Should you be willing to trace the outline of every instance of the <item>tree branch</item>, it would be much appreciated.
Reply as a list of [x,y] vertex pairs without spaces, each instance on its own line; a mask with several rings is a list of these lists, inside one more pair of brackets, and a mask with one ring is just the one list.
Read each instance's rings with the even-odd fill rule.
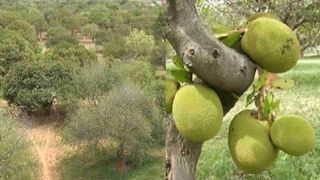
[[[255,64],[250,61],[247,56],[240,54],[234,50],[227,47],[207,32],[198,15],[195,5],[195,0],[168,0],[167,4],[166,23],[166,37],[169,41],[177,53],[182,59],[184,64],[205,83],[216,91],[222,103],[225,114],[232,108],[237,100],[236,95],[241,95],[248,87],[252,83],[255,73],[256,68]],[[166,141],[166,171],[167,179],[172,180],[194,180],[196,175],[196,170],[198,159],[201,153],[202,143],[194,144],[186,141],[178,132],[174,124],[172,117],[169,117]]]
[[183,60],[184,64],[194,73],[212,87],[225,91],[239,95],[246,90],[251,83],[253,79],[255,71],[255,65],[244,55],[238,53],[234,50],[227,47],[209,34],[201,22],[194,5],[194,0],[169,0],[168,4],[167,19],[166,37],[173,47]]
[[306,20],[304,16],[302,16],[296,23],[291,26],[293,27],[291,27],[294,32],[299,26],[301,26],[304,22],[305,24]]
[[310,41],[302,46],[301,49],[302,52],[309,47],[315,46],[317,42],[320,38],[320,30],[314,37],[312,41]]

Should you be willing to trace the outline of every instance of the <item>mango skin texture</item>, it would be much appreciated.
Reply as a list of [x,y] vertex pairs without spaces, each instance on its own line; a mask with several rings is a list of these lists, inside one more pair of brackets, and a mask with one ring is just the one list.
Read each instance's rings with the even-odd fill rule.
[[199,143],[209,139],[213,137],[218,131],[222,123],[223,115],[223,109],[220,100],[215,91],[203,85],[186,85],[178,90],[173,102],[173,108],[172,115],[177,129],[182,136],[189,141],[193,143]]
[[179,85],[175,80],[170,79],[166,79],[165,84],[165,95],[166,111],[167,113],[171,113],[172,109],[172,106],[173,100]]
[[292,30],[288,26],[277,20],[270,18],[261,17],[249,23],[247,30],[241,40],[241,47],[244,52],[249,55],[252,60],[263,68],[270,72],[277,73],[281,73],[285,72],[289,70],[295,66],[299,58],[300,54],[300,45],[298,40],[296,36]]
[[273,145],[269,135],[270,125],[265,121],[261,121],[254,118],[251,114],[254,111],[248,110],[244,110],[236,115],[232,121],[229,128],[228,138],[228,142],[229,148],[232,158],[235,163],[237,167],[246,173],[258,174],[270,167],[275,161],[278,155],[278,149]]
[[314,148],[316,140],[316,136],[313,128],[310,123],[303,118],[299,116],[293,115],[284,115],[276,119],[276,120],[271,127],[271,137],[274,144],[280,149],[288,154],[298,156],[303,155],[309,152]]

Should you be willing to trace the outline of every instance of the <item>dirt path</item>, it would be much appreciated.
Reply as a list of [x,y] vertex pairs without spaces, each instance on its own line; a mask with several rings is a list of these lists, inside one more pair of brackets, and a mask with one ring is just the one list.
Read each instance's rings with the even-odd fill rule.
[[56,132],[56,128],[55,124],[47,124],[39,126],[31,127],[26,127],[26,133],[28,138],[32,144],[32,150],[36,157],[38,157],[40,171],[39,169],[40,180],[58,180],[60,179],[59,175],[58,168],[59,161],[62,156],[64,152],[64,149],[61,143],[61,137],[58,136]]

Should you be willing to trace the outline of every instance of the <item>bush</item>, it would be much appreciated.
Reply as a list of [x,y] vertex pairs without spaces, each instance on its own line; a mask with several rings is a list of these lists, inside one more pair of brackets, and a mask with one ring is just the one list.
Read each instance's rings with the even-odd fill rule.
[[36,32],[34,27],[27,22],[23,20],[18,20],[9,24],[7,27],[10,30],[16,31],[16,32],[29,42],[32,48],[35,49],[38,47],[37,40]]
[[71,82],[72,78],[72,73],[66,67],[61,64],[57,63],[19,63],[14,65],[7,75],[5,77],[3,86],[3,90],[4,98],[8,100],[9,102],[19,106],[25,106],[29,111],[44,110],[49,108],[52,102],[53,97],[61,95],[65,90],[66,86]]
[[152,131],[150,120],[153,116],[154,110],[150,102],[138,87],[130,83],[113,89],[108,94],[101,97],[99,103],[95,106],[83,106],[74,114],[65,128],[65,136],[72,140],[84,140],[96,142],[102,139],[114,140],[117,144],[119,156],[120,160],[125,151],[129,151],[130,157],[138,161],[143,160],[144,154],[148,146],[152,139],[151,135]]
[[71,46],[78,45],[79,43],[78,39],[72,36],[71,32],[66,29],[62,27],[53,27],[49,29],[47,33],[47,41],[46,45],[49,47],[55,47],[66,48]]
[[[153,115],[150,120],[152,131],[152,136],[155,141],[160,144],[164,143],[165,120],[164,119],[165,114],[164,109],[164,88],[163,83],[155,78],[154,69],[150,64],[138,61],[125,64],[117,64],[110,67],[99,64],[94,64],[84,69],[73,77],[73,84],[68,97],[69,100],[73,98],[82,99],[81,102],[88,105],[101,104],[101,96],[103,96],[113,89],[118,87],[125,86],[128,81],[134,84],[142,90],[144,95],[152,104],[154,110]],[[68,119],[73,119],[74,113],[80,113],[76,111],[78,107],[74,104],[70,103],[71,109],[67,111]],[[87,111],[92,111],[85,108],[84,109],[80,108],[78,111],[85,111],[83,114],[90,114]],[[84,132],[82,135],[87,136]],[[87,119],[90,121],[91,117]]]
[[148,35],[143,31],[142,30],[140,31],[136,29],[134,29],[130,34],[130,35],[125,38],[125,46],[130,59],[135,59],[142,56],[143,57],[147,58],[150,62],[150,60],[152,56],[152,52],[155,50],[156,46],[153,36],[149,35]]
[[25,61],[29,61],[33,60],[34,56],[34,53],[29,43],[22,37],[18,34],[16,32],[5,29],[1,29],[0,32],[0,77],[1,75],[5,75],[12,65],[17,62]]
[[7,116],[0,110],[0,120],[1,124],[0,129],[0,138],[1,136],[0,143],[0,179],[23,179],[30,180],[35,178],[34,170],[35,166],[34,162],[32,162],[30,154],[27,150],[28,146],[26,142],[23,138],[23,135],[18,133],[18,124],[12,119]]
[[97,61],[97,57],[95,53],[87,49],[83,46],[82,45],[78,45],[76,46],[72,46],[64,48],[58,48],[58,47],[51,49],[50,50],[46,52],[46,57],[51,60],[56,61],[58,61],[64,63],[73,67],[83,67]]
[[114,87],[119,86],[122,82],[121,78],[108,67],[100,64],[93,64],[84,69],[79,73],[74,76],[74,89],[76,91],[72,93],[79,98],[80,98],[84,100],[96,101],[99,97],[105,94],[109,91]]
[[164,110],[165,106],[164,97],[164,84],[161,80],[157,80],[155,76],[155,71],[154,67],[150,64],[142,61],[135,61],[137,62],[132,62],[124,64],[120,64],[114,65],[111,69],[111,74],[115,74],[116,77],[121,77],[121,82],[125,82],[128,81],[133,83],[139,86],[143,90],[145,95],[152,101],[153,105],[156,110],[153,117],[151,118],[152,130],[152,136],[158,144],[163,144],[165,137],[162,135],[165,134],[165,118],[166,114]]
[[114,33],[110,31],[109,32],[108,36],[110,36],[110,40],[104,44],[103,49],[103,53],[104,57],[106,57],[112,60],[117,59],[121,59],[126,54],[126,50],[124,46],[125,42],[125,41],[124,37],[120,34],[118,33]]

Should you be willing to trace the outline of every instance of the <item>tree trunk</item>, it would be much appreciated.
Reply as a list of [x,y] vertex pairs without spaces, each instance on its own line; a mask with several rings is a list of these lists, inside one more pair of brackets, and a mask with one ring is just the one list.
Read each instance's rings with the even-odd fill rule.
[[[236,101],[238,96],[242,94],[253,81],[256,68],[255,64],[250,61],[247,56],[240,54],[234,50],[225,46],[210,34],[203,25],[197,13],[195,5],[195,0],[167,0],[166,25],[166,37],[179,56],[182,58],[184,64],[206,84],[215,90],[219,96],[223,106],[225,114],[232,108]],[[201,153],[202,143],[197,144],[193,144],[185,140],[178,132],[175,126],[171,114],[168,123],[168,127],[166,137],[166,177],[170,180],[194,180],[196,176],[196,170],[198,159]]]

